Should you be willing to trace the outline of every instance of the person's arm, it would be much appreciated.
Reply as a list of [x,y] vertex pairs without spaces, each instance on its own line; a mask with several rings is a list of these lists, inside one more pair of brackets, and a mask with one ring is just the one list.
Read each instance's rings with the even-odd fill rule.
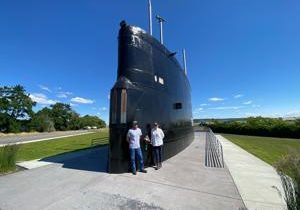
[[126,140],[129,144],[130,142],[130,135],[129,130],[126,137]]
[[140,141],[143,139],[142,136],[143,135],[141,130],[142,129],[138,128],[139,129]]
[[153,138],[154,138],[153,134],[153,130],[151,130],[151,135],[150,144],[153,144]]

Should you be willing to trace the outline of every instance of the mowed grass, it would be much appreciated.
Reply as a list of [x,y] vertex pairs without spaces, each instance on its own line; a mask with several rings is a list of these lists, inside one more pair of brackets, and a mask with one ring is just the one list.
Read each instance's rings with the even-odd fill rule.
[[23,161],[43,158],[52,156],[68,152],[85,149],[89,148],[108,144],[109,138],[108,140],[109,133],[108,135],[108,130],[98,132],[94,133],[75,136],[43,141],[31,143],[23,144],[20,145],[17,155],[17,161]]
[[266,137],[250,136],[242,135],[224,134],[220,134],[223,136],[227,139],[236,144],[245,150],[261,159],[266,162],[272,165],[276,162],[283,156],[294,150],[295,152],[300,154],[300,139],[279,138],[271,137]]

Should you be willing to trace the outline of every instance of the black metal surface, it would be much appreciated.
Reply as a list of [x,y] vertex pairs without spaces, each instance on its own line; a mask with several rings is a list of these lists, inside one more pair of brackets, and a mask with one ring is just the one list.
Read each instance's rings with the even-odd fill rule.
[[[110,105],[110,140],[109,163],[109,172],[114,173],[118,173],[127,172],[129,167],[129,153],[128,144],[126,141],[126,134],[133,120],[137,120],[144,135],[148,133],[149,123],[158,122],[166,135],[164,142],[163,158],[166,159],[178,153],[190,144],[194,137],[192,125],[192,114],[190,90],[190,86],[187,78],[183,70],[174,56],[170,56],[171,52],[162,45],[154,38],[138,27],[130,26],[122,22],[120,32],[119,30],[118,69],[117,80],[114,86],[111,90]],[[144,143],[141,143],[144,158],[148,155]],[[126,93],[126,100],[122,99],[122,91]]]

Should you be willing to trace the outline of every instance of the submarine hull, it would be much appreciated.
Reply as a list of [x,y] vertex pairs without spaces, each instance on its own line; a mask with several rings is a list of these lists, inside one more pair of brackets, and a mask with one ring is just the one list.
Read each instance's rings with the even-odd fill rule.
[[[163,130],[165,134],[163,150],[163,160],[169,158],[186,148],[192,141],[194,137],[192,125],[192,114],[190,88],[189,82],[183,70],[174,56],[165,46],[161,44],[154,38],[138,27],[123,24],[119,32],[118,63],[118,69],[117,80],[112,89],[110,95],[110,123],[109,167],[108,169],[110,173],[121,173],[129,171],[129,146],[126,140],[126,135],[128,130],[131,126],[132,121],[136,120],[144,135],[149,135],[150,127],[153,122],[158,122]],[[142,141],[141,146],[145,161],[149,151],[146,144]]]

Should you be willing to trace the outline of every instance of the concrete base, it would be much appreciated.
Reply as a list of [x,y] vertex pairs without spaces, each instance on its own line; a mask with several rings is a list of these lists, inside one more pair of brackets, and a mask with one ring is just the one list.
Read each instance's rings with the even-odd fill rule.
[[21,172],[5,176],[0,177],[0,210],[10,210],[21,209],[25,210],[58,209],[134,209],[197,209],[236,210],[243,209],[244,205],[242,200],[227,168],[208,168],[204,166],[205,133],[196,133],[194,142],[186,149],[174,157],[164,162],[162,168],[156,171],[152,168],[148,168],[148,174],[139,173],[135,176],[129,173],[125,174],[106,174],[107,152],[108,151],[106,147],[91,150],[69,159],[68,158],[48,159],[47,162],[52,162],[52,164]]

